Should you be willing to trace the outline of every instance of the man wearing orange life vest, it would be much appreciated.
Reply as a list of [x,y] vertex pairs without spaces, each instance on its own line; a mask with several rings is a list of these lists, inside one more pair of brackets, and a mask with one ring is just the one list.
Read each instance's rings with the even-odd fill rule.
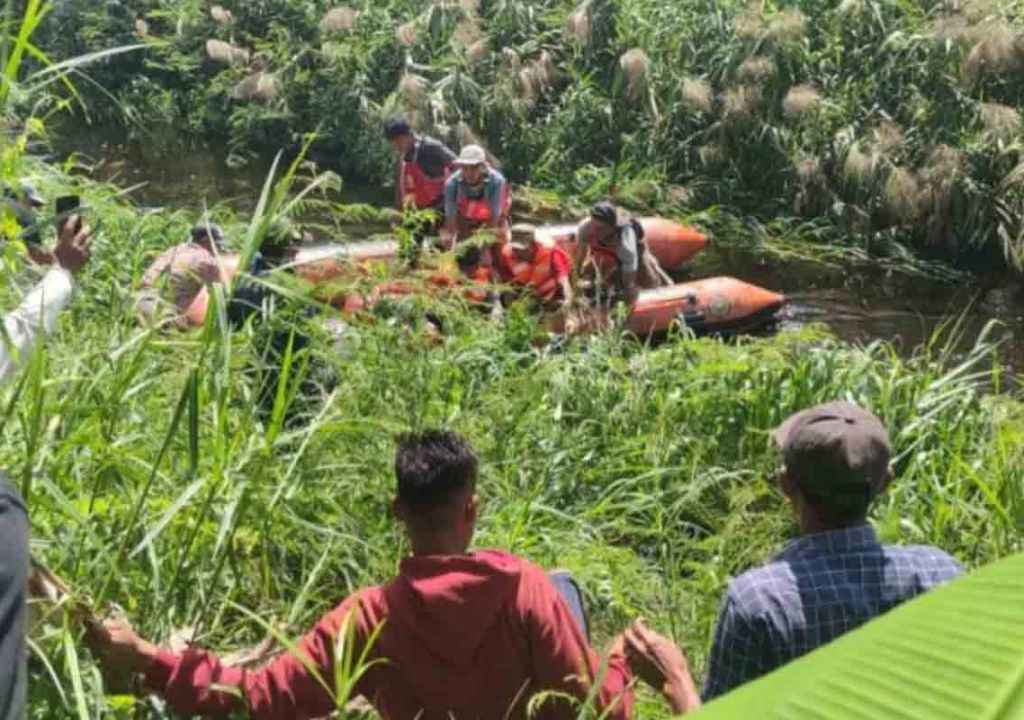
[[672,281],[646,246],[641,225],[627,213],[609,202],[604,201],[596,204],[592,209],[590,218],[582,223],[577,230],[577,244],[574,261],[576,268],[585,276],[589,276],[604,286],[604,292],[614,298],[620,298],[629,303],[635,302],[639,289],[657,288],[671,285]]
[[526,224],[517,224],[511,228],[511,241],[501,247],[500,260],[503,279],[518,286],[528,289],[533,293],[543,308],[547,310],[571,306],[573,299],[571,280],[571,258],[549,238],[537,238],[534,226]]
[[462,150],[455,163],[458,168],[448,179],[445,189],[445,226],[444,239],[448,248],[454,248],[456,242],[468,239],[478,230],[485,228],[492,230],[501,244],[507,241],[510,200],[509,187],[503,175],[488,164],[486,153],[479,145],[467,145]]
[[408,208],[419,209],[434,209],[441,216],[444,212],[444,201],[445,185],[456,158],[455,154],[443,143],[428,136],[420,136],[413,132],[409,123],[404,117],[396,116],[387,120],[384,124],[385,137],[397,154],[395,208],[400,211]]

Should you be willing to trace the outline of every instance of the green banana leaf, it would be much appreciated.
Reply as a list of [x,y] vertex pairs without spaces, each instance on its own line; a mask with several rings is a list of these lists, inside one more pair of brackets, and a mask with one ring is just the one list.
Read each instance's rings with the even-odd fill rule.
[[1017,554],[917,598],[828,645],[705,706],[695,717],[702,720],[742,718],[802,720],[933,720],[1024,720],[1024,554]]

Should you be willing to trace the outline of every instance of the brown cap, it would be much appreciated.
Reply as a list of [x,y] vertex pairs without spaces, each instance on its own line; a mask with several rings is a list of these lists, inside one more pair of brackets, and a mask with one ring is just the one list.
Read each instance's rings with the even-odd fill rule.
[[891,456],[891,443],[886,429],[875,415],[850,403],[841,401],[819,405],[792,415],[774,431],[773,436],[783,452],[787,471],[807,486],[826,492],[832,489],[849,489],[866,486],[876,492],[886,476]]
[[525,223],[520,223],[512,226],[510,230],[510,240],[509,245],[512,249],[519,250],[525,249],[536,240],[536,230],[533,225]]

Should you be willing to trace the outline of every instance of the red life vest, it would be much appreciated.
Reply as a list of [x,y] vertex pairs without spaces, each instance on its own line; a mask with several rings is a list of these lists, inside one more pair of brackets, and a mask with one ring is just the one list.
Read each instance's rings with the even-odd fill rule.
[[[462,217],[471,221],[481,223],[493,222],[496,218],[492,217],[490,200],[485,196],[478,198],[469,198],[465,190],[465,182],[458,182],[457,201],[458,214]],[[510,207],[510,200],[509,185],[506,180],[502,191],[501,206],[503,215],[507,215]]]
[[421,143],[417,142],[411,161],[402,160],[400,170],[404,205],[422,209],[434,207],[443,195],[450,165],[446,167],[446,173],[437,178],[429,177],[424,171],[417,159]]
[[[517,284],[530,287],[541,300],[548,302],[555,299],[560,289],[557,273],[553,261],[556,253],[565,253],[560,249],[556,248],[550,240],[538,240],[536,242],[536,250],[532,262],[520,260],[507,244],[502,246],[501,252],[502,260],[512,279]],[[569,264],[569,259],[565,256],[565,263]]]

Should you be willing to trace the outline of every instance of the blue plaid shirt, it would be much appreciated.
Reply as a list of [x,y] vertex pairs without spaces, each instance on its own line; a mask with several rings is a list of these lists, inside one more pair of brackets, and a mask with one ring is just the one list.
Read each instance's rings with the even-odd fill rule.
[[719,617],[703,695],[708,701],[810,652],[909,599],[959,575],[962,571],[956,560],[940,550],[925,546],[882,546],[872,526],[862,525],[851,528],[801,537],[789,543],[770,563],[735,578],[729,585]]

